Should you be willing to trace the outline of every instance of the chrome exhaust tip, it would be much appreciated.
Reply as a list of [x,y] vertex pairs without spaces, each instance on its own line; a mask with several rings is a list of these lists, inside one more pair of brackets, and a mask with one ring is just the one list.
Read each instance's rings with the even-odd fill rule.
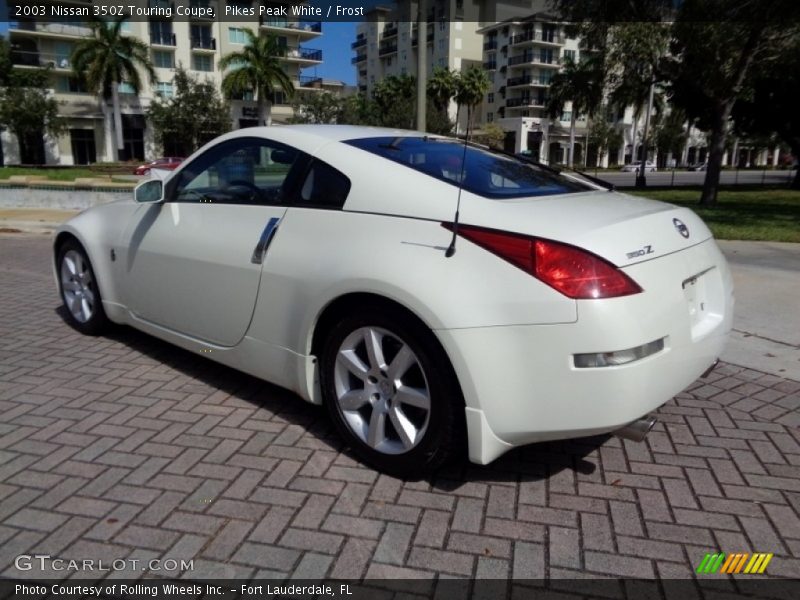
[[649,415],[647,415],[613,432],[613,435],[618,437],[636,442],[642,442],[656,423],[656,418]]

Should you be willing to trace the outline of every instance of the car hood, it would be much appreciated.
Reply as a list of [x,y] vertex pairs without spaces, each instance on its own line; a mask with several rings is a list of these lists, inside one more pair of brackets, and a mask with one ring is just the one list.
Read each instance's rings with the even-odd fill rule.
[[598,191],[592,192],[518,199],[462,203],[460,219],[462,223],[556,240],[586,249],[621,267],[630,265],[685,249],[709,239],[713,235],[700,218],[689,209],[665,203],[615,192]]

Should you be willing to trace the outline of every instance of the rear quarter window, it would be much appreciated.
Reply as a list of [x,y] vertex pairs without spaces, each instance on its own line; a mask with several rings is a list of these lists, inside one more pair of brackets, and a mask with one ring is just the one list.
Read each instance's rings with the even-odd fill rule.
[[465,151],[464,144],[454,139],[409,136],[368,138],[350,140],[345,143],[377,155],[456,186],[463,180],[463,189],[478,195],[495,199],[504,199],[561,194],[588,190],[592,188],[541,169],[522,161],[469,145]]

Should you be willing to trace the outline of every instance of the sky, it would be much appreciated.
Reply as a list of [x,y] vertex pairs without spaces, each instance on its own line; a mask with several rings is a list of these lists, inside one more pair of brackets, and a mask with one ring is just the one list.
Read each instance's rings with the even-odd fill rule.
[[304,75],[314,75],[329,79],[341,80],[350,85],[356,85],[356,69],[351,63],[351,59],[354,55],[351,50],[351,43],[355,41],[356,35],[356,22],[333,22],[327,21],[322,23],[322,36],[310,41],[305,44],[311,47],[321,49],[323,53],[323,64],[317,67],[303,70]]

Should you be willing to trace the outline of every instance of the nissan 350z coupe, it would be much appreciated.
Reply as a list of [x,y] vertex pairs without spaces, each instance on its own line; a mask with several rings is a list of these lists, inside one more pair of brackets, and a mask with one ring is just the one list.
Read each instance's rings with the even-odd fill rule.
[[430,471],[455,454],[467,452],[473,463],[486,464],[514,447],[535,442],[614,432],[643,435],[652,421],[645,418],[715,364],[731,326],[733,299],[730,271],[709,230],[691,210],[622,194],[457,140],[407,131],[356,127],[307,125],[244,129],[222,136],[199,150],[166,179],[142,182],[131,199],[89,209],[61,226],[54,241],[55,274],[70,323],[84,334],[98,334],[109,321],[128,325],[219,362],[292,390],[305,400],[325,406],[341,435],[362,460],[386,472],[409,475]]

